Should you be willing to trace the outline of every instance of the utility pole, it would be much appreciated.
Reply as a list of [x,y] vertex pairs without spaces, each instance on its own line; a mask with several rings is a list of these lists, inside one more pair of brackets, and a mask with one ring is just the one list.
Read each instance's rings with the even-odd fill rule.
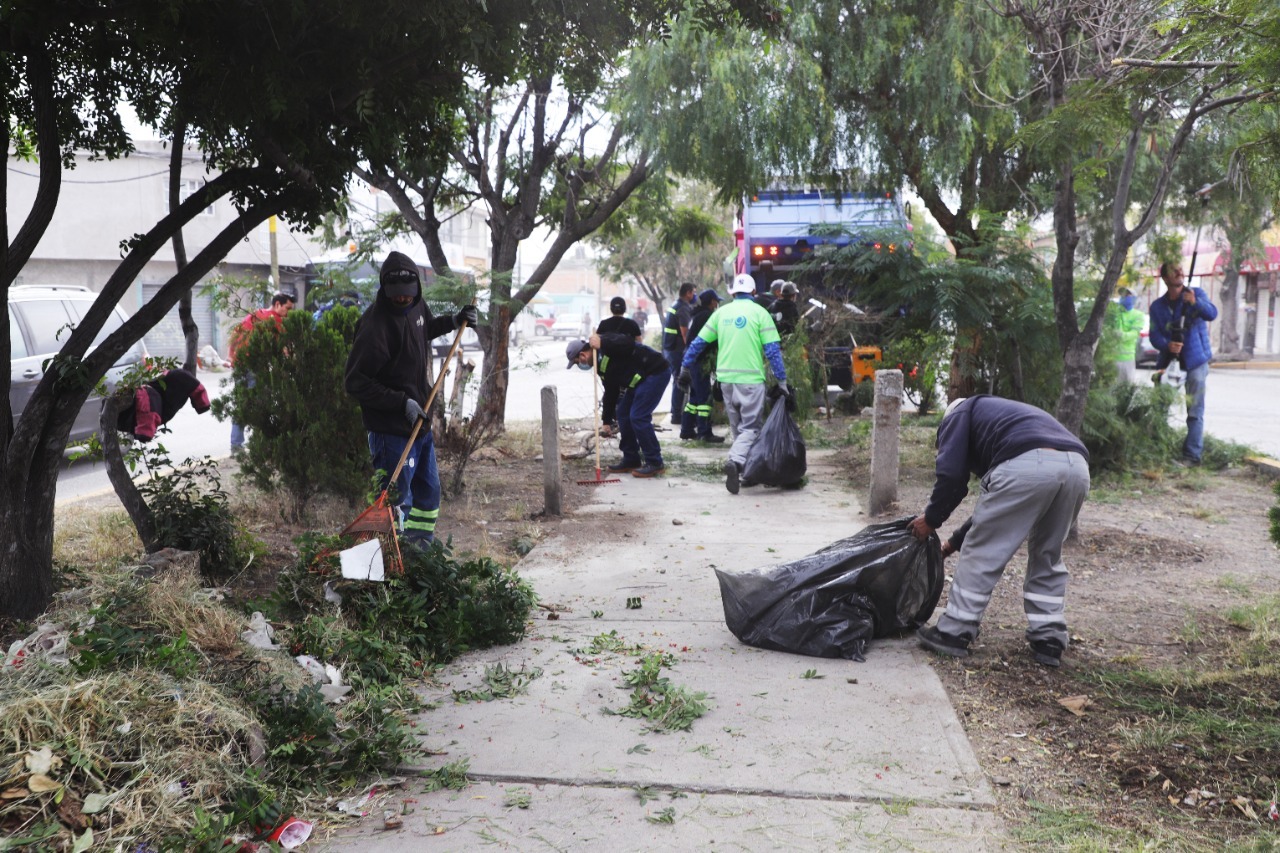
[[282,292],[279,270],[278,259],[277,230],[277,216],[271,215],[268,222],[269,232],[270,272],[272,281],[275,292]]

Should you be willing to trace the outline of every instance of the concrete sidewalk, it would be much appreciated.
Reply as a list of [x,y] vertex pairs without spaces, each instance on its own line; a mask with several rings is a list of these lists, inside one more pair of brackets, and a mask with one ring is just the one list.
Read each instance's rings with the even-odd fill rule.
[[[326,851],[595,850],[713,849],[992,850],[1009,846],[988,785],[939,680],[912,638],[873,642],[864,663],[804,657],[744,647],[726,628],[713,569],[774,565],[809,553],[864,526],[861,496],[846,490],[818,452],[810,453],[810,484],[798,491],[751,488],[734,497],[709,473],[724,457],[724,449],[683,449],[665,432],[670,476],[591,487],[594,500],[518,565],[546,605],[565,609],[552,621],[542,611],[524,642],[465,656],[443,671],[443,688],[426,697],[441,704],[419,718],[432,756],[425,770],[466,759],[472,784],[464,790],[426,793],[412,780],[400,796],[417,800],[400,830],[383,831],[380,811],[367,825],[310,847]],[[602,650],[601,637],[676,655],[676,664],[662,673],[675,684],[707,694],[710,710],[685,733],[648,733],[642,720],[604,713],[627,706],[630,696],[622,675],[638,668],[636,653]],[[485,667],[501,662],[509,669],[541,672],[523,695],[489,702],[454,703],[451,691],[480,686]],[[639,597],[642,607],[628,610],[627,599]]]

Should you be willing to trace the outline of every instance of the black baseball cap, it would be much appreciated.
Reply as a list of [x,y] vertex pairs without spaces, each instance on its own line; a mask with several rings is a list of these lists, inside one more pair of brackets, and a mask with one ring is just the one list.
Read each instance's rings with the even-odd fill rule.
[[616,314],[623,314],[626,310],[626,304],[625,299],[619,296],[611,298],[609,305],[611,313]]

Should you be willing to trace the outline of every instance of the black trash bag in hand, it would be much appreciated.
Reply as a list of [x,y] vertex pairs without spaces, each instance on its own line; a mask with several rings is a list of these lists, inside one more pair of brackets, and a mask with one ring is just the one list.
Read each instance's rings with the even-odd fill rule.
[[751,646],[808,655],[863,661],[867,640],[912,630],[927,622],[939,601],[943,584],[943,561],[937,534],[919,542],[907,529],[910,517],[866,528],[815,553],[780,566],[737,573],[717,570],[727,626],[739,640]]
[[745,462],[742,478],[757,484],[784,487],[793,486],[801,482],[806,472],[806,448],[799,429],[784,406],[775,404],[750,451]]

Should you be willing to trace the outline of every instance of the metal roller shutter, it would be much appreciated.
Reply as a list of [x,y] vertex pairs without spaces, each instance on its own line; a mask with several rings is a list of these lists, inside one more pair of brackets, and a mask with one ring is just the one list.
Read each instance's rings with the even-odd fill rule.
[[[178,307],[176,304],[161,322],[145,335],[145,342],[149,352],[154,356],[183,358],[185,354],[185,343],[182,333]],[[196,293],[193,297],[192,309],[193,317],[199,329],[199,347],[212,343],[217,350],[221,344],[214,338],[215,320],[209,297]],[[142,284],[144,304],[149,302],[161,288],[162,284]]]

